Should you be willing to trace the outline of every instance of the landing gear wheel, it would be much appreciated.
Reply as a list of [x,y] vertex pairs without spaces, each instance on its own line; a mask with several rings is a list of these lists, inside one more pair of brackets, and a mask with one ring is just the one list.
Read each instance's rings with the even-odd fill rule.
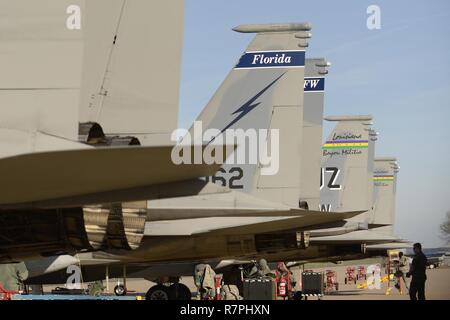
[[169,287],[162,285],[155,285],[148,290],[146,294],[146,300],[169,300],[171,296]]
[[169,287],[170,293],[170,300],[191,300],[192,296],[190,289],[185,285],[180,283],[174,283]]
[[116,287],[115,285],[114,292],[116,296],[124,296],[128,293],[127,292],[126,288],[122,285],[117,285]]

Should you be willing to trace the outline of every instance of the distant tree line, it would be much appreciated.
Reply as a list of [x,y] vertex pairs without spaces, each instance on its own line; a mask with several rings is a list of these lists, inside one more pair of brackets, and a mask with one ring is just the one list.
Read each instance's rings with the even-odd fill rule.
[[450,209],[446,214],[446,219],[440,226],[442,234],[447,243],[450,243]]

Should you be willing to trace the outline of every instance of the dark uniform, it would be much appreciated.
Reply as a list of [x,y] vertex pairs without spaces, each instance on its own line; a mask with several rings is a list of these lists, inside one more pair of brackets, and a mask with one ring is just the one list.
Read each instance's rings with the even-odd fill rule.
[[426,273],[427,259],[423,252],[419,252],[421,253],[417,253],[413,259],[410,270],[407,275],[413,276],[411,281],[409,291],[410,293],[410,300],[425,300],[425,282],[427,278]]

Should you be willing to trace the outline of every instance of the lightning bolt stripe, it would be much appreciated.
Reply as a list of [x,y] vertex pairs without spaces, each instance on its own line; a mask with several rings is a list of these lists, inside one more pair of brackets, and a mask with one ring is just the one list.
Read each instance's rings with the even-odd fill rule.
[[235,111],[231,114],[234,115],[238,115],[236,118],[231,121],[228,125],[223,128],[219,134],[212,139],[211,140],[208,144],[209,144],[216,139],[215,138],[224,132],[231,127],[246,115],[262,103],[260,102],[255,103],[255,101],[259,98],[270,88],[280,79],[285,75],[287,71],[283,73],[255,95]]

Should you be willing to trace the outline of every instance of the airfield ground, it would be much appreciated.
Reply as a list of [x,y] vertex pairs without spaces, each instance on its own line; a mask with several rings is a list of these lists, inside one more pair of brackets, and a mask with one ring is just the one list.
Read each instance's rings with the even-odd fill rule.
[[[354,284],[344,284],[346,266],[340,266],[332,268],[338,273],[339,290],[325,296],[322,300],[410,300],[407,292],[402,295],[400,295],[399,291],[394,288],[391,290],[389,295],[386,295],[387,288],[387,284],[383,283],[380,290],[359,289],[358,290]],[[430,300],[446,300],[450,299],[450,268],[447,267],[427,270],[428,279],[426,283],[426,298]]]
[[[409,296],[405,292],[402,296],[394,287],[389,295],[386,296],[387,284],[383,283],[380,290],[359,289],[353,284],[344,284],[345,272],[348,265],[335,265],[330,264],[321,266],[317,265],[306,266],[306,268],[316,271],[324,271],[328,269],[336,270],[339,284],[339,290],[328,294],[323,297],[323,300],[408,300]],[[426,295],[427,299],[432,300],[450,300],[450,267],[442,267],[440,268],[427,270]],[[127,279],[127,285],[133,294],[142,295],[154,284],[143,279]],[[181,282],[187,285],[193,293],[197,291],[192,277],[184,277]],[[300,268],[293,268],[295,278],[299,278]],[[109,287],[111,292],[117,282],[111,279]],[[44,289],[48,293],[54,286],[45,286]],[[368,265],[367,261],[354,266],[363,265]]]

